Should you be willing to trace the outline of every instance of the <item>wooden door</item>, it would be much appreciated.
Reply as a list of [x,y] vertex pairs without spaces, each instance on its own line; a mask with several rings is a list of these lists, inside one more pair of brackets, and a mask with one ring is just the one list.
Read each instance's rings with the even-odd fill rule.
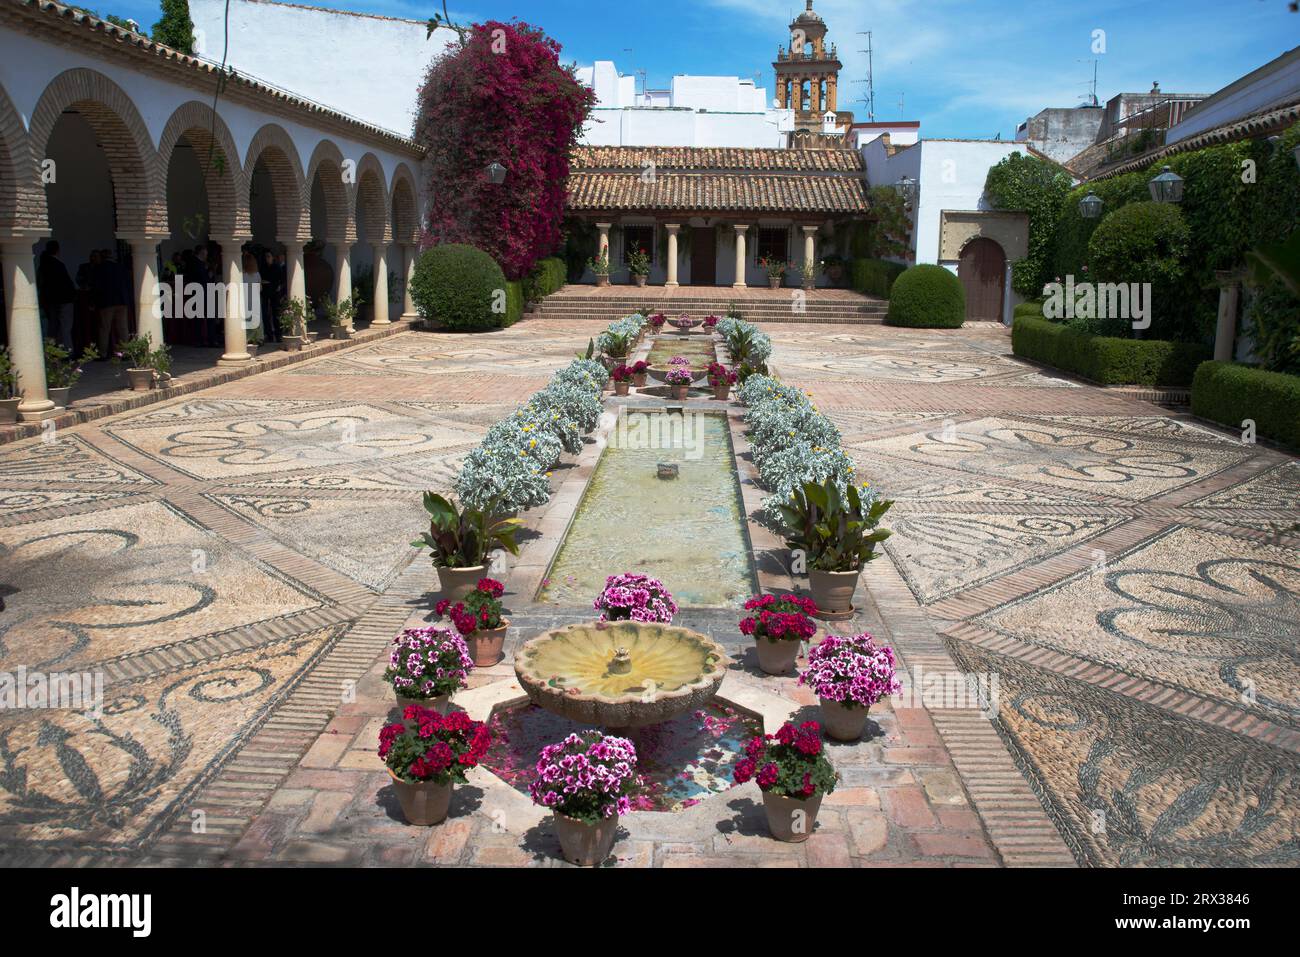
[[1003,321],[1004,288],[1006,260],[1000,244],[990,239],[981,237],[969,242],[962,250],[959,265],[959,276],[964,288],[966,299],[965,318],[969,321]]
[[716,284],[716,252],[717,242],[714,227],[693,227],[691,241],[691,275],[690,284],[694,286],[712,286]]

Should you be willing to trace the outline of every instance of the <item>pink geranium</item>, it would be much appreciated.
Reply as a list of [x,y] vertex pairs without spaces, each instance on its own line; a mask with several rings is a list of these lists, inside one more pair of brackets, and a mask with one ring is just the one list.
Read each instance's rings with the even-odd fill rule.
[[601,612],[601,621],[628,620],[646,622],[670,623],[679,609],[671,594],[661,581],[642,574],[625,573],[607,577],[606,586],[593,603],[593,607]]
[[865,633],[852,636],[829,636],[808,652],[808,667],[799,674],[799,683],[811,687],[820,698],[837,702],[849,708],[858,707],[869,708],[883,697],[899,693],[901,684],[896,676],[896,665],[892,648],[876,646],[871,635]]
[[633,743],[625,738],[604,735],[596,731],[569,734],[563,741],[543,748],[536,766],[536,778],[528,788],[535,803],[569,817],[590,823],[628,813],[632,810],[629,795],[637,780],[636,770],[637,756]]

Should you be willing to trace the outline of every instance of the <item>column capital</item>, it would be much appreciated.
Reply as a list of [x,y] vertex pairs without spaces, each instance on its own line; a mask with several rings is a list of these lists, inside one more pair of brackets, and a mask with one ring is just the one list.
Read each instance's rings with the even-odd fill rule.
[[675,234],[679,232],[681,228],[681,224],[664,224],[664,228],[671,234]]
[[750,224],[734,224],[734,229],[738,232],[744,232],[748,230]]
[[170,238],[163,234],[132,234],[130,235],[118,234],[116,238],[121,241],[128,242],[131,246],[148,245],[156,245]]
[[805,234],[813,234],[819,231],[821,227],[818,225],[802,225],[800,227]]
[[599,230],[607,231],[612,228],[614,224],[609,222],[599,222],[595,224]]

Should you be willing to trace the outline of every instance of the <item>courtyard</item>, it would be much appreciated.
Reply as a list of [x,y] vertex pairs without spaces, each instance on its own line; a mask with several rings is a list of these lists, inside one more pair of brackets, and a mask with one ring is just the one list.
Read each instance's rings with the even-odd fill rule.
[[[853,620],[823,623],[822,634],[870,633],[896,653],[905,693],[876,703],[861,742],[826,746],[840,779],[805,843],[769,839],[757,786],[727,782],[678,808],[625,814],[610,863],[639,866],[1021,866],[1295,865],[1298,664],[1293,627],[1300,593],[1300,468],[1291,456],[1148,401],[1139,390],[1099,388],[1012,357],[1008,332],[995,323],[914,332],[874,324],[769,324],[772,375],[806,392],[836,426],[858,473],[894,501],[885,557],[866,567]],[[483,434],[582,352],[601,324],[542,315],[478,335],[408,329],[170,399],[0,446],[1,669],[103,673],[103,714],[35,710],[0,714],[0,843],[4,864],[316,864],[563,865],[548,817],[499,772],[480,766],[455,790],[449,820],[430,830],[406,825],[376,744],[394,704],[382,674],[396,633],[437,620],[438,576],[411,541],[427,523],[420,493],[448,489]],[[483,721],[519,699],[514,654],[545,630],[592,619],[590,603],[537,597],[600,457],[599,436],[556,466],[550,503],[524,513],[524,549],[501,573],[511,625],[501,663],[475,670],[453,703]],[[793,678],[763,675],[731,609],[685,605],[675,622],[718,641],[730,659],[720,694],[730,707],[775,726],[816,717],[817,696]],[[762,497],[735,397],[708,410],[726,413],[757,583],[764,592],[797,588],[778,539],[754,522]],[[922,671],[996,678],[995,702],[917,702],[905,690]]]

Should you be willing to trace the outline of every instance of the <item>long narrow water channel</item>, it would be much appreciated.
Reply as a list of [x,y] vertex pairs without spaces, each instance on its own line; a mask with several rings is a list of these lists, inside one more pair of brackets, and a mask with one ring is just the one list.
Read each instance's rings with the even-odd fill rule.
[[[590,605],[611,573],[640,572],[661,579],[682,606],[737,607],[758,589],[726,415],[700,412],[634,411],[623,417],[611,435],[537,599],[555,605]],[[659,477],[659,464],[678,465],[677,479]]]

